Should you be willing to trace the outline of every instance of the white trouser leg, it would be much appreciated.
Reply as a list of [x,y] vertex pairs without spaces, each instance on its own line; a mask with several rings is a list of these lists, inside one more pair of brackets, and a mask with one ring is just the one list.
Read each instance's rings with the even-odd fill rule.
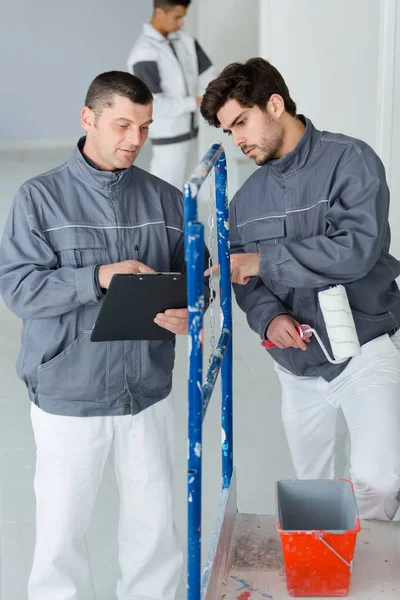
[[50,415],[32,404],[31,415],[33,428],[37,449],[36,471],[34,484],[36,497],[36,540],[33,565],[28,586],[28,600],[92,600],[94,595],[87,555],[85,535],[91,516],[104,466],[112,441],[112,418],[95,417],[85,418]]
[[152,156],[150,168],[150,173],[157,176],[178,188],[181,192],[186,179],[189,177],[193,165],[197,163],[197,140],[190,140],[185,142],[163,145],[152,145]]
[[342,409],[349,428],[351,444],[351,477],[355,488],[359,511],[362,518],[369,519],[389,520],[393,518],[400,506],[400,354],[389,337],[385,335],[364,345],[360,356],[354,357],[343,373],[331,383],[331,400]]
[[301,479],[334,478],[334,470],[337,409],[331,406],[325,396],[327,384],[322,378],[299,377],[292,374],[275,363],[275,369],[278,375],[282,389],[282,418],[287,439],[297,477]]
[[334,476],[334,442],[333,433],[336,428],[336,409],[342,409],[349,428],[351,444],[351,476],[354,483],[359,510],[361,517],[385,520],[393,518],[400,504],[400,355],[394,344],[399,340],[392,340],[387,336],[383,336],[364,345],[360,356],[354,357],[346,368],[336,379],[329,383],[319,378],[304,378],[295,376],[278,366],[276,368],[282,387],[282,412],[287,438],[298,478],[328,478]]
[[115,469],[120,495],[119,558],[121,577],[117,587],[117,596],[119,600],[174,600],[179,582],[182,560],[177,534],[173,520],[172,496],[173,442],[173,413],[171,396],[136,415],[134,417],[115,417]]

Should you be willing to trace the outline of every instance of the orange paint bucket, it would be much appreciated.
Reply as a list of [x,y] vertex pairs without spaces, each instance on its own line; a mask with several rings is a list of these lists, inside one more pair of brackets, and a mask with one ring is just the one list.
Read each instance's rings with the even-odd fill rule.
[[344,479],[332,480],[281,480],[276,483],[277,527],[281,538],[288,593],[292,596],[330,596],[339,597],[348,595],[357,534],[360,530],[360,522],[352,482]]

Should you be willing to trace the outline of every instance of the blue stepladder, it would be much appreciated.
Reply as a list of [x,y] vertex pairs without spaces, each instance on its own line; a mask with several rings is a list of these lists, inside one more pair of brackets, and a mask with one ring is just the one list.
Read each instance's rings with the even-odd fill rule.
[[[232,387],[232,311],[230,269],[228,201],[227,194],[227,173],[225,152],[221,144],[213,144],[204,156],[188,181],[184,186],[185,256],[187,268],[187,286],[189,317],[189,370],[188,393],[189,397],[188,424],[188,569],[187,596],[188,600],[199,600],[205,598],[210,584],[211,564],[214,558],[220,532],[216,532],[210,548],[209,559],[202,577],[201,570],[201,500],[202,478],[202,425],[219,372],[221,371],[222,398],[221,405],[222,449],[222,492],[220,512],[224,513],[232,480],[233,466]],[[211,360],[204,384],[203,381],[203,351],[202,344],[204,301],[204,225],[198,221],[197,195],[200,189],[213,168],[215,173],[217,239],[218,243],[218,260],[220,271],[220,304],[222,317],[220,337]]]

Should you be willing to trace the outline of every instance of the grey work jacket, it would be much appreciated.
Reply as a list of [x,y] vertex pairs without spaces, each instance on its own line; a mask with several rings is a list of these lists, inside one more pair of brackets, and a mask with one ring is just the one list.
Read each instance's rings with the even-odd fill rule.
[[[400,327],[400,292],[395,280],[400,275],[400,262],[389,254],[390,232],[388,221],[389,194],[383,165],[377,155],[366,143],[343,135],[318,131],[308,119],[301,117],[306,126],[304,134],[294,150],[282,158],[270,162],[258,169],[238,191],[230,206],[231,249],[233,253],[260,252],[260,274],[244,286],[234,285],[237,301],[246,314],[250,326],[262,339],[269,322],[280,313],[286,313],[316,329],[329,350],[329,343],[317,294],[331,285],[341,284],[345,286],[361,345],[385,333],[392,334]],[[331,365],[313,338],[306,351],[290,348],[282,350],[275,348],[270,351],[275,361],[296,375],[315,377],[320,376],[329,381],[335,378],[348,364]]]
[[61,415],[82,416],[135,414],[167,396],[171,389],[174,349],[174,341],[122,341],[91,343],[90,337],[100,306],[94,274],[97,265],[137,258],[135,246],[141,261],[155,270],[185,272],[182,195],[176,188],[134,166],[117,173],[97,170],[87,165],[77,146],[66,163],[25,183],[16,195],[0,244],[0,291],[7,306],[23,320],[22,345],[17,364],[17,373],[26,384],[31,400],[47,412]]

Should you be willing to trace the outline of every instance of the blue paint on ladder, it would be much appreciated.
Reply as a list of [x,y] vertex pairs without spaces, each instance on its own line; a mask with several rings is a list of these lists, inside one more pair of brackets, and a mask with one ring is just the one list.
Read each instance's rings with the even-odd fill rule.
[[[189,394],[188,439],[188,600],[201,600],[201,494],[202,466],[201,453],[197,450],[202,447],[202,424],[215,383],[221,369],[222,397],[221,423],[225,438],[222,450],[222,489],[229,489],[233,468],[232,377],[232,321],[229,243],[229,220],[228,201],[226,192],[227,176],[225,152],[221,144],[214,144],[208,151],[184,187],[184,206],[185,256],[187,268],[189,323],[189,375],[188,390]],[[221,334],[203,386],[202,339],[204,300],[204,225],[198,221],[197,199],[198,191],[213,167],[215,171],[217,224],[218,260],[220,268],[220,301],[222,316]]]

